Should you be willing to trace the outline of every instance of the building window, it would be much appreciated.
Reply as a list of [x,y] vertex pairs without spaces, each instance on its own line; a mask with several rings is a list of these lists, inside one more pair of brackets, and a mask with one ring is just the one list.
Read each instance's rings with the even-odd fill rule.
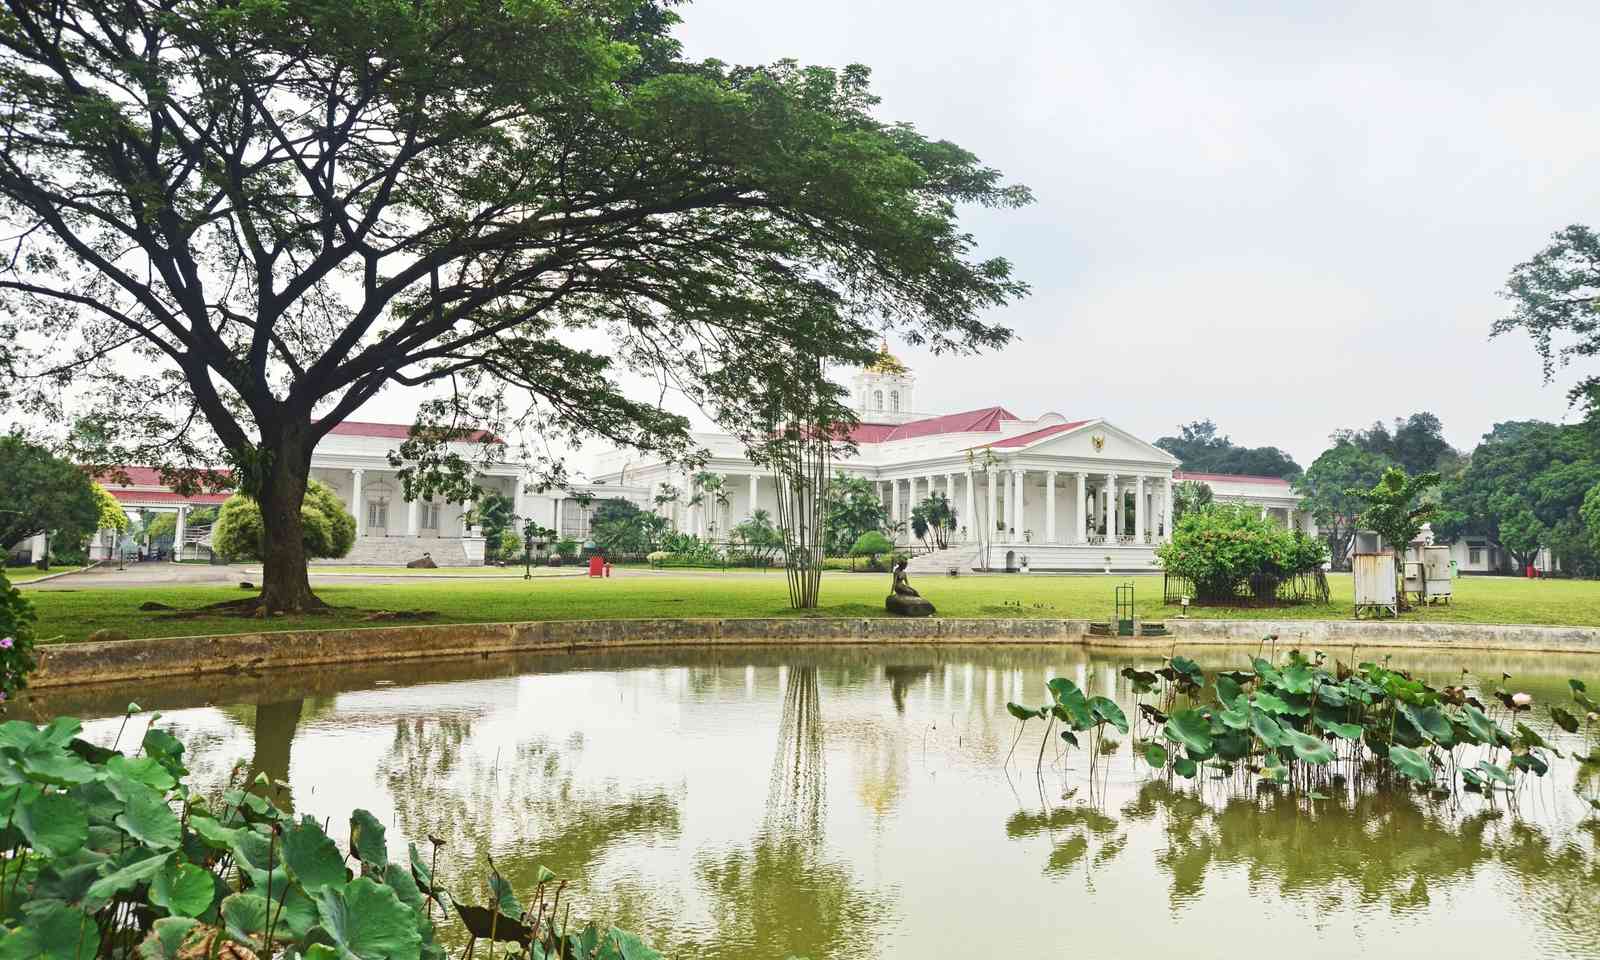
[[387,529],[387,515],[388,503],[384,500],[377,500],[368,502],[368,529]]
[[879,390],[874,392],[874,408],[879,411],[884,410],[884,396],[883,391]]
[[1482,548],[1477,546],[1473,546],[1469,548],[1469,564],[1476,566],[1482,564]]
[[429,501],[422,504],[422,520],[421,525],[423,529],[434,530],[439,529],[439,522],[440,504]]
[[890,406],[891,412],[899,412],[900,410],[899,396],[898,391],[891,391],[890,396]]

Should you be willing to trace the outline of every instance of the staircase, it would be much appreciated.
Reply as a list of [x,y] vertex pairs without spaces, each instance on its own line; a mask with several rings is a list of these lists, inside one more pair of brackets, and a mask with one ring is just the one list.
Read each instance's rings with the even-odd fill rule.
[[944,575],[953,567],[965,573],[972,569],[978,550],[977,544],[968,543],[956,545],[944,550],[938,550],[913,556],[909,561],[907,567],[907,575]]
[[474,538],[473,542],[478,547],[479,556],[475,559],[470,556],[468,540],[462,538],[390,536],[358,538],[349,554],[340,558],[314,561],[312,565],[353,565],[404,566],[428,553],[437,566],[473,566],[481,563],[482,538]]

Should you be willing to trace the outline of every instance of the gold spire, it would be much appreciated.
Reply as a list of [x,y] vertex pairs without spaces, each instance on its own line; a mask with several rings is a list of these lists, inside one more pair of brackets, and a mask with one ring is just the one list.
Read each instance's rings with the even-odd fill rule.
[[894,375],[906,375],[910,369],[901,361],[889,352],[889,347],[886,337],[881,342],[877,359],[865,368],[866,372]]

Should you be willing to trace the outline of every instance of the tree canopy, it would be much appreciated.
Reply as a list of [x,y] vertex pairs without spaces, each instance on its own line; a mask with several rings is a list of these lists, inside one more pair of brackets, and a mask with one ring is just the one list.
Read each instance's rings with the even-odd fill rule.
[[63,540],[76,542],[99,528],[101,505],[95,493],[96,487],[83,470],[42,446],[11,433],[0,437],[0,532],[0,550],[8,550],[22,541],[43,533],[60,534]]
[[[1588,226],[1573,224],[1553,234],[1550,243],[1528,260],[1514,267],[1501,294],[1511,303],[1511,312],[1493,324],[1492,333],[1495,337],[1518,330],[1528,333],[1543,363],[1547,382],[1557,367],[1600,356],[1600,237]],[[1600,372],[1583,375],[1569,394],[1573,401],[1585,403],[1592,417],[1600,418]]]
[[840,556],[848,554],[856,542],[866,533],[882,531],[889,520],[888,509],[877,496],[872,480],[839,472],[828,483],[823,492],[824,548],[828,556]]
[[[0,20],[0,84],[10,99],[0,122],[0,209],[15,239],[0,252],[0,319],[18,338],[19,399],[69,422],[75,401],[100,401],[80,436],[97,438],[87,461],[196,467],[225,456],[241,489],[263,505],[264,605],[275,610],[313,606],[299,526],[313,447],[334,426],[390,385],[440,387],[404,451],[407,491],[469,500],[460,463],[428,454],[472,428],[563,438],[596,437],[681,458],[694,455],[685,419],[621,389],[625,371],[681,391],[733,430],[751,424],[767,351],[783,347],[827,363],[867,363],[885,329],[940,353],[1003,346],[1011,331],[982,317],[1026,292],[1004,259],[979,259],[956,217],[959,205],[1018,206],[1031,198],[963,148],[875,117],[868,69],[686,62],[671,32],[678,19],[664,0],[354,4],[324,0],[218,5],[126,0],[110,18],[98,1],[13,5]],[[543,482],[565,477],[559,458],[524,453]]]
[[1512,421],[1496,424],[1471,454],[1464,469],[1441,488],[1441,513],[1432,525],[1436,534],[1450,541],[1465,535],[1479,535],[1512,553],[1519,567],[1529,562],[1539,549],[1565,537],[1581,542],[1586,538],[1576,532],[1584,523],[1581,511],[1586,495],[1600,483],[1600,462],[1584,428],[1537,421]]
[[1183,471],[1237,475],[1271,476],[1292,479],[1301,473],[1301,469],[1290,456],[1278,448],[1270,446],[1247,448],[1234,444],[1229,437],[1218,435],[1216,423],[1208,419],[1179,426],[1179,436],[1167,436],[1156,440],[1155,445],[1177,457]]
[[[1404,575],[1404,552],[1419,535],[1424,524],[1430,523],[1436,516],[1437,504],[1426,499],[1428,492],[1440,483],[1439,473],[1432,472],[1411,476],[1399,467],[1387,467],[1377,482],[1369,488],[1353,488],[1348,492],[1362,503],[1362,509],[1356,520],[1361,528],[1377,533],[1395,556],[1396,577],[1401,580]],[[1399,593],[1400,606],[1407,605],[1402,589]]]
[[[314,558],[339,558],[349,553],[355,541],[356,521],[330,486],[320,481],[311,481],[301,508],[305,555]],[[265,536],[260,506],[248,495],[231,496],[220,508],[213,530],[212,546],[216,553],[231,560],[261,558]]]
[[1433,471],[1450,472],[1460,456],[1443,436],[1441,420],[1431,412],[1418,412],[1404,418],[1395,417],[1392,429],[1379,420],[1363,430],[1339,430],[1332,435],[1334,446],[1349,444],[1364,452],[1386,459],[1413,474]]
[[1296,492],[1303,498],[1302,507],[1314,516],[1321,535],[1326,539],[1333,562],[1340,568],[1347,567],[1351,542],[1358,528],[1357,517],[1365,503],[1353,490],[1370,490],[1393,463],[1387,456],[1367,450],[1351,441],[1340,441],[1320,455],[1294,484]]

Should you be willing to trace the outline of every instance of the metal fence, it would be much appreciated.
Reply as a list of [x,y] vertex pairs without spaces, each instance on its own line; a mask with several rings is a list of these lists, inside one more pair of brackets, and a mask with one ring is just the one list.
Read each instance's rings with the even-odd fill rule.
[[1324,570],[1315,570],[1282,577],[1270,574],[1259,574],[1237,584],[1229,596],[1201,596],[1190,579],[1168,573],[1164,575],[1164,604],[1175,605],[1187,596],[1193,605],[1270,606],[1313,602],[1325,604],[1330,601],[1330,589]]

